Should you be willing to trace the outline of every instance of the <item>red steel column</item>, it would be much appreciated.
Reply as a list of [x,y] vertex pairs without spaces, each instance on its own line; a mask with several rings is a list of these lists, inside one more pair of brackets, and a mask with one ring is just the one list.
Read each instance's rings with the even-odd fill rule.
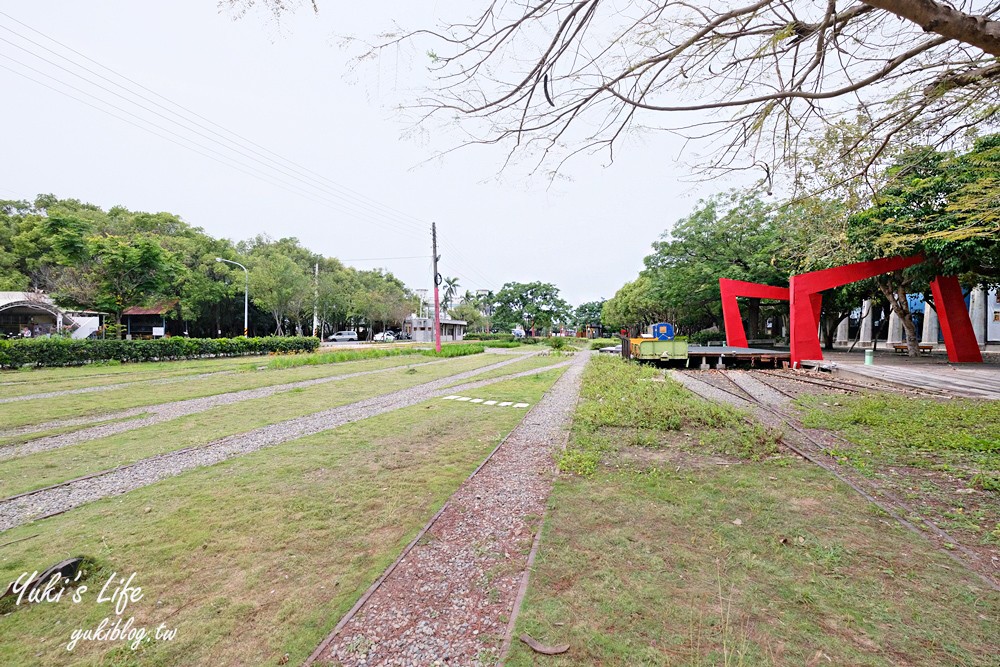
[[979,363],[983,361],[981,353],[957,277],[953,276],[938,276],[930,284],[949,361],[955,363],[966,362]]

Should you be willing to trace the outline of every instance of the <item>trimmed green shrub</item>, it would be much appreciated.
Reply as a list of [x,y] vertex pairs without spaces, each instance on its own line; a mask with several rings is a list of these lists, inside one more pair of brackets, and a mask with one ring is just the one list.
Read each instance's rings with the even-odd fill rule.
[[0,367],[13,368],[28,366],[66,366],[108,361],[129,362],[162,361],[208,357],[227,357],[272,354],[288,354],[315,351],[319,346],[319,339],[311,337],[280,337],[197,339],[177,337],[148,340],[79,340],[51,337],[0,341]]

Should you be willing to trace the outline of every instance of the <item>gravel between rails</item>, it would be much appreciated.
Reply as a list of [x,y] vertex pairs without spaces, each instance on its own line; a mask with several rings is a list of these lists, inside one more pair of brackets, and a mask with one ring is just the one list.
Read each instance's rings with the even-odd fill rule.
[[515,604],[532,546],[554,479],[553,452],[564,444],[579,395],[580,377],[590,353],[577,353],[564,374],[476,472],[458,490],[391,567],[383,574],[305,663],[329,663],[350,667],[365,665],[495,665],[516,613]]
[[336,428],[346,424],[414,405],[428,399],[458,391],[466,391],[495,383],[548,371],[567,364],[550,366],[453,387],[446,387],[457,378],[470,378],[487,371],[518,362],[518,357],[432,381],[413,387],[219,439],[206,445],[162,454],[111,470],[99,472],[67,482],[0,500],[0,533],[27,522],[67,511],[75,507],[107,497],[122,494],[198,467],[207,466],[264,448]]
[[736,386],[752,395],[762,402],[768,405],[780,408],[786,407],[791,404],[791,398],[787,395],[783,394],[764,382],[756,378],[753,373],[742,371],[727,371],[729,377]]
[[[100,421],[127,420],[98,425],[69,433],[39,438],[20,444],[0,447],[0,461],[70,446],[205,411],[217,407],[287,392],[297,388],[309,387],[362,376],[402,369],[443,363],[446,359],[421,363],[338,375],[254,389],[245,390],[192,399],[188,399],[100,415]],[[32,426],[34,432],[72,425],[66,422],[87,423],[76,420],[67,420]],[[18,434],[15,428],[4,435]],[[138,419],[129,418],[143,414],[149,415]]]
[[31,400],[44,399],[67,395],[91,393],[114,390],[136,385],[155,385],[168,384],[200,379],[214,376],[234,373],[234,371],[217,371],[186,376],[147,380],[141,380],[73,389],[55,391],[10,397],[0,398],[0,404]]

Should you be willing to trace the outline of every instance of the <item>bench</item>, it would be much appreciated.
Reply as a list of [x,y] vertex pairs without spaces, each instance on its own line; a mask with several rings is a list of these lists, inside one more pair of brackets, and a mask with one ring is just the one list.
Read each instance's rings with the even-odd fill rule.
[[[893,346],[894,352],[898,354],[904,354],[908,353],[909,348],[906,343],[894,343]],[[918,344],[919,353],[923,355],[930,355],[935,346],[932,344]]]

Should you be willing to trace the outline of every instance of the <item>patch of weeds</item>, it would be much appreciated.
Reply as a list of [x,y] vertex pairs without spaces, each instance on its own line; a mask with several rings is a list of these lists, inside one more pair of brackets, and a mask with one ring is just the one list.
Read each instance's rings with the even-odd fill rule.
[[959,472],[973,467],[979,471],[986,486],[1000,487],[1000,402],[970,399],[955,399],[947,401],[914,398],[892,394],[878,394],[861,396],[839,397],[835,404],[822,395],[806,395],[797,399],[795,403],[804,411],[802,421],[808,427],[839,431],[861,447],[844,449],[837,452],[853,465],[863,469],[868,461],[922,468],[943,472]]
[[1000,476],[983,473],[976,473],[971,480],[971,486],[992,493],[1000,494]]
[[778,453],[778,445],[781,441],[781,435],[780,431],[757,424],[742,423],[734,427],[722,430],[713,430],[705,431],[700,440],[700,445],[718,453],[755,461],[759,461]]
[[349,653],[360,656],[364,656],[369,653],[373,646],[373,641],[362,635],[355,635],[347,645],[346,648]]

